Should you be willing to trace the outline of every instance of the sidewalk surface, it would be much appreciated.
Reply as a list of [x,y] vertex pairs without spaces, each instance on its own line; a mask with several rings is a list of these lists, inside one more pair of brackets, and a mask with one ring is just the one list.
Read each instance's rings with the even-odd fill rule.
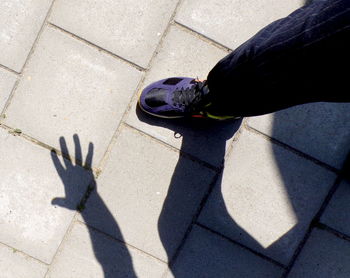
[[149,82],[171,76],[193,76],[203,80],[217,61],[273,20],[283,17],[305,4],[303,0],[284,1],[274,0],[97,0],[1,0],[0,8],[0,177],[0,278],[100,278],[138,277],[155,278],[209,278],[350,277],[350,184],[340,178],[339,174],[350,148],[350,104],[310,104],[259,117],[248,118],[235,122],[212,124],[168,122],[147,117],[135,110],[138,92]]

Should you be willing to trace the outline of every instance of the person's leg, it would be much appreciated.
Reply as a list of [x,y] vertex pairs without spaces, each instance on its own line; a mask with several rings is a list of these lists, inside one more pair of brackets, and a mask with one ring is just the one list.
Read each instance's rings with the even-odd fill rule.
[[139,100],[140,108],[148,113],[158,117],[173,118],[188,116],[199,116],[210,117],[220,115],[230,115],[238,117],[261,115],[303,103],[324,101],[339,102],[350,102],[350,96],[347,79],[350,60],[350,0],[315,0],[314,2],[297,10],[287,17],[276,21],[270,24],[218,63],[209,74],[207,83],[194,82],[194,78],[169,78],[151,84],[143,90]]
[[297,10],[287,17],[274,22],[266,27],[218,63],[208,75],[208,83],[212,104],[210,111],[216,114],[243,116],[251,116],[269,113],[295,105],[304,103],[324,101],[337,102],[350,102],[350,93],[348,85],[350,61],[350,0],[316,0],[312,3]]

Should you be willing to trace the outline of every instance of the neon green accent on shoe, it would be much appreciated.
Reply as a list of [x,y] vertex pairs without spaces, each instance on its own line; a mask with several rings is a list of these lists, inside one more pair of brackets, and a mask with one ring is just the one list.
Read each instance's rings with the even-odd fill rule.
[[[208,118],[214,119],[217,120],[222,120],[237,119],[241,117],[231,116],[222,116],[214,115],[210,113],[207,111],[200,113],[204,115]],[[207,108],[211,106],[212,104],[211,102],[204,106],[206,107],[203,108]]]
[[219,116],[211,114],[207,112],[206,111],[206,116],[209,118],[217,120],[226,120],[233,119],[237,119],[240,117],[230,116]]

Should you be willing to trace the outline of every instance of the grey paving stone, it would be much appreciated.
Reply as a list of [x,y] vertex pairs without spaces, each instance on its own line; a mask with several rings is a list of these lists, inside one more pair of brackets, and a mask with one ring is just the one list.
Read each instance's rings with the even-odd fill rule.
[[[226,147],[226,141],[230,140],[240,123],[229,123],[213,124],[193,122],[184,122],[154,119],[136,111],[136,99],[127,119],[127,123],[183,151],[191,154],[215,166],[219,165],[223,159]],[[153,61],[153,65],[147,75],[144,87],[150,83],[157,80],[173,76],[178,76],[199,77],[199,79],[206,79],[207,74],[220,58],[224,57],[227,53],[220,49],[177,27],[172,27],[166,37],[164,41],[161,49]],[[179,138],[174,133],[182,134]]]
[[302,278],[307,277],[330,278],[328,277],[344,278],[350,276],[350,242],[339,238],[334,235],[324,231],[316,229],[312,233],[297,260],[288,277],[289,278],[295,278],[299,277]]
[[30,51],[47,14],[53,0],[41,0],[37,1],[29,0],[20,0],[16,1],[10,0],[2,0],[0,3],[0,51],[1,55],[0,60],[0,64],[4,65],[18,72],[20,72]]
[[319,103],[298,106],[274,113],[249,119],[249,125],[254,128],[293,147],[326,163],[337,168],[341,167],[349,150],[350,136],[350,117],[349,112],[350,104]]
[[247,277],[245,278],[262,277],[277,278],[281,277],[283,269],[263,259],[244,249],[213,233],[196,226],[195,226],[188,238],[175,263],[172,270],[167,277],[205,277],[236,278]]
[[24,252],[49,264],[72,219],[75,212],[52,205],[52,200],[57,197],[64,197],[65,193],[61,178],[68,184],[74,184],[74,187],[70,187],[70,197],[60,203],[75,208],[85,191],[91,179],[87,172],[80,167],[63,172],[59,176],[54,165],[49,151],[27,141],[20,137],[16,137],[0,128],[0,204],[0,242],[4,243]]
[[[136,88],[141,76],[140,72],[132,67],[81,42],[53,28],[47,28],[44,32],[30,61],[7,112],[6,124],[13,127],[20,128],[25,133],[49,145],[59,148],[58,139],[62,135],[69,139],[75,133],[80,136],[83,154],[86,154],[89,142],[93,142],[95,151],[94,161],[96,165],[103,155]],[[67,140],[69,149],[74,150],[71,140]]]
[[249,0],[245,1],[235,0],[209,0],[204,2],[199,0],[185,0],[178,12],[176,17],[176,21],[232,49],[234,49],[244,42],[256,33],[262,28],[275,20],[286,16],[304,4],[305,0],[295,0],[286,2],[282,2],[277,0]]
[[133,0],[124,0],[120,1],[102,0],[98,1],[98,3],[94,0],[81,0],[77,1],[63,0],[59,0],[55,2],[52,14],[49,20],[55,24],[83,38],[108,50],[133,62],[143,67],[147,66],[152,55],[168,23],[178,1],[176,0],[162,0],[164,1],[150,0],[139,1]]
[[222,180],[219,180],[201,214],[199,218],[199,222],[210,228],[235,240],[283,264],[287,264],[305,233],[312,219],[320,207],[327,193],[335,180],[335,175],[319,166],[284,149],[253,133],[246,131],[234,145],[232,152],[226,164]]
[[15,249],[10,248],[0,244],[0,270],[2,278],[43,278],[47,270],[47,266],[32,258],[20,252]]
[[333,228],[350,236],[350,184],[347,182],[343,182],[337,190],[331,200],[321,218],[321,222],[322,222]]
[[163,41],[160,49],[154,59],[152,65],[152,67],[148,72],[144,83],[146,84],[165,78],[172,76],[184,76],[198,78],[202,80],[207,78],[209,72],[221,58],[225,57],[229,52],[215,46],[194,33],[177,26],[172,26]]
[[91,228],[87,228],[84,224],[77,222],[67,237],[56,257],[48,273],[47,278],[89,277],[100,278],[120,278],[124,277],[133,278],[149,277],[160,278],[167,268],[166,264],[132,247],[127,247],[122,243],[115,240]]
[[0,114],[3,109],[6,102],[12,90],[14,85],[17,78],[16,75],[5,70],[1,69],[0,70]]
[[214,176],[214,172],[182,156],[155,141],[127,127],[124,127],[110,156],[110,160],[98,180],[97,192],[93,192],[89,199],[81,217],[84,222],[138,248],[164,261],[172,257],[191,221]]

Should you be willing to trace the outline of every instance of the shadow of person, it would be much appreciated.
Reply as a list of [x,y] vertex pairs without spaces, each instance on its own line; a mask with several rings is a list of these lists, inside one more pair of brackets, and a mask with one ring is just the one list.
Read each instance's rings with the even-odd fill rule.
[[[275,236],[267,235],[270,244],[263,244],[244,227],[239,225],[231,213],[236,205],[229,200],[225,200],[221,187],[225,153],[227,142],[239,128],[241,122],[208,122],[200,120],[194,121],[170,121],[150,117],[137,110],[138,119],[152,125],[160,126],[172,130],[176,135],[181,134],[182,143],[180,152],[185,154],[189,153],[197,158],[202,157],[217,173],[217,179],[207,191],[208,196],[210,192],[211,204],[207,207],[207,203],[204,198],[193,218],[193,222],[207,229],[207,225],[201,223],[201,218],[197,219],[202,206],[206,203],[205,216],[206,220],[215,231],[221,232],[221,226],[228,234],[224,234],[239,244],[244,241],[244,246],[260,256],[283,268],[287,266],[317,212],[336,179],[334,172],[311,161],[299,156],[277,144],[272,143],[266,154],[276,163],[276,176],[272,179],[280,179],[279,185],[271,185],[279,187],[275,197],[279,199],[273,202],[269,201],[268,206],[278,208],[277,201],[281,206],[281,212],[276,211],[279,221],[283,224],[281,230],[270,230]],[[169,223],[180,222],[179,218],[184,217],[176,211],[182,211],[189,188],[201,174],[194,172],[192,176],[185,175],[188,164],[186,155],[180,155],[177,165],[173,174],[158,222],[158,227],[160,238],[168,256],[168,260],[174,277],[181,277],[184,272],[174,269],[172,263],[176,257],[178,251],[174,245],[173,235],[174,231]],[[317,103],[312,111],[297,108],[288,110],[289,115],[282,117],[286,110],[274,115],[272,138],[283,134],[289,138],[304,137],[304,144],[308,145],[307,141],[315,139],[310,137],[310,131],[316,136],[326,136],[324,129],[331,130],[320,123],[325,122],[321,115],[326,113],[327,108],[321,109]],[[341,141],[342,150],[346,155],[350,134],[344,131],[345,122],[331,132],[342,136]],[[339,121],[340,116],[345,114],[346,107],[341,108],[338,104],[338,110],[328,124],[332,125]],[[309,123],[306,129],[301,128],[297,123],[307,124],[305,118],[309,118]],[[259,146],[252,147],[252,151],[260,153]],[[255,217],[265,212],[254,211]],[[259,228],[268,232],[269,228],[264,227]],[[293,123],[297,131],[292,130]],[[217,218],[216,220],[208,219],[208,217]],[[263,225],[262,219],[256,218]],[[350,118],[343,119],[350,122]],[[260,161],[263,165],[267,161]],[[317,149],[322,146],[313,146]],[[266,173],[261,173],[263,178]]]
[[[347,178],[347,172],[349,168],[350,134],[350,115],[348,112],[350,107],[350,103],[343,103],[320,102],[296,106],[283,111],[276,112],[271,116],[273,120],[271,133],[271,137],[299,151],[308,159],[304,159],[300,167],[294,166],[281,153],[281,147],[276,144],[272,144],[272,152],[287,194],[289,203],[296,219],[297,223],[289,233],[284,235],[274,246],[279,246],[290,237],[303,231],[305,233],[308,228],[317,223],[319,215],[322,211],[322,207],[328,203],[323,203],[332,196],[330,195],[337,186],[341,178]],[[336,179],[338,175],[340,179]]]
[[[285,145],[257,134],[251,130],[246,132],[239,140],[230,157],[231,169],[235,169],[241,177],[236,179],[231,173],[222,187],[220,180],[214,189],[207,204],[200,217],[199,222],[216,231],[250,248],[266,258],[270,258],[281,267],[287,267],[292,262],[299,247],[327,197],[337,178],[335,168],[326,165],[336,165],[339,170],[348,151],[350,138],[350,116],[347,112],[350,104],[317,104],[298,106],[259,118],[249,119],[249,125],[257,130],[291,146]],[[240,161],[240,157],[235,157],[236,149],[246,156]],[[319,160],[313,159],[299,152],[303,152]]]
[[[85,202],[93,190],[94,200],[98,208],[98,212],[103,216],[104,221],[108,222],[108,225],[122,241],[123,238],[118,224],[97,192],[96,181],[91,168],[94,148],[92,143],[89,144],[88,152],[84,162],[82,156],[81,147],[78,135],[75,134],[73,137],[75,145],[75,165],[70,159],[63,159],[64,163],[62,164],[55,151],[51,151],[51,158],[60,177],[64,186],[65,194],[65,198],[56,198],[52,200],[52,204],[71,210],[76,210],[80,211],[84,209]],[[131,255],[125,245],[121,242],[111,242],[113,240],[99,232],[89,224],[95,222],[92,217],[82,212],[81,215],[89,233],[94,254],[103,269],[104,278],[128,277],[133,278],[137,277],[134,271]],[[71,182],[78,179],[83,176],[91,181],[88,190],[77,206],[77,196],[82,196],[84,192],[77,192],[77,186]],[[60,141],[61,152],[67,157],[70,157],[65,138],[61,136]],[[84,265],[83,261],[80,269],[83,271]],[[82,175],[82,168],[86,169]],[[76,273],[77,277],[83,277]],[[99,217],[95,215],[93,217]],[[76,177],[72,179],[75,175]]]
[[[180,223],[185,219],[184,212],[191,214],[191,221],[188,227],[187,233],[189,232],[207,198],[214,184],[218,187],[220,187],[225,155],[227,148],[227,144],[238,130],[242,122],[241,120],[220,122],[207,120],[166,120],[155,118],[144,113],[137,108],[136,113],[139,120],[148,124],[163,127],[174,131],[174,136],[181,137],[182,141],[179,159],[175,168],[168,190],[167,195],[164,201],[158,222],[158,227],[159,235],[168,258],[168,263],[174,277],[182,277],[182,274],[177,275],[173,268],[173,263],[181,247],[181,243],[175,240],[176,237],[173,223]],[[214,179],[204,181],[197,195],[201,197],[199,202],[194,197],[192,204],[187,201],[190,194],[191,188],[195,186],[197,180],[202,180],[201,173],[186,168],[192,166],[187,162],[191,158],[196,157],[197,162],[214,171],[215,175]],[[235,229],[239,231],[256,244],[258,243],[238,226],[231,217],[231,225],[236,225]],[[218,202],[224,204],[222,194]],[[198,204],[193,209],[194,203]],[[198,162],[197,158],[201,158]]]

